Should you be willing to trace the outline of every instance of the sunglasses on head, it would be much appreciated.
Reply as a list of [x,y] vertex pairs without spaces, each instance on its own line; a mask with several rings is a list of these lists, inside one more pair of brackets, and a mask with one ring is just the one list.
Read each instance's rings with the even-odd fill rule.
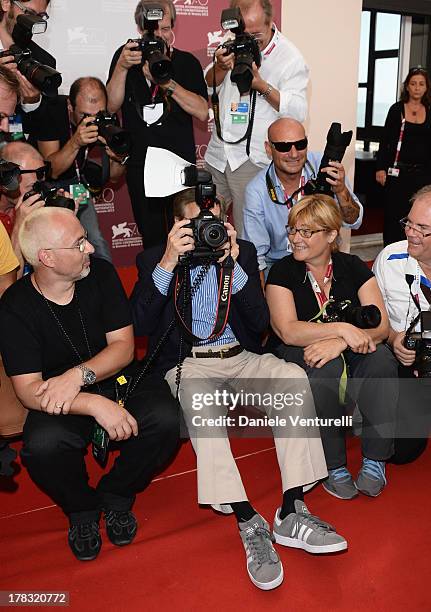
[[427,74],[427,70],[421,66],[416,66],[418,67],[414,67],[410,68],[409,73],[410,71],[411,75],[418,74]]
[[270,141],[271,146],[277,151],[279,152],[286,153],[292,149],[293,145],[297,151],[301,151],[306,149],[308,145],[308,141],[307,137],[300,140],[291,142],[287,142],[283,141],[277,142]]

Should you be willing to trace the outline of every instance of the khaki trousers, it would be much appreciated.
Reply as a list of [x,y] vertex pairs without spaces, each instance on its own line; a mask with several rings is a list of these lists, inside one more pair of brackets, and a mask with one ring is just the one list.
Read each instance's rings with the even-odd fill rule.
[[[314,482],[327,476],[326,465],[318,427],[294,427],[288,417],[315,418],[314,404],[310,387],[304,370],[295,364],[287,363],[270,354],[258,355],[244,350],[239,355],[228,358],[201,358],[189,357],[183,360],[179,398],[189,432],[191,441],[197,457],[198,502],[204,504],[223,504],[248,500],[234,457],[231,451],[227,430],[225,425],[202,428],[196,425],[196,414],[203,419],[219,417],[231,413],[225,404],[207,406],[196,400],[223,387],[237,393],[263,393],[267,394],[282,393],[289,397],[299,394],[303,402],[277,410],[272,406],[255,406],[272,417],[278,415],[279,419],[286,418],[287,425],[273,427],[274,440],[284,490]],[[176,368],[172,368],[165,377],[174,395],[176,392]],[[199,347],[193,351],[207,351],[209,347]]]

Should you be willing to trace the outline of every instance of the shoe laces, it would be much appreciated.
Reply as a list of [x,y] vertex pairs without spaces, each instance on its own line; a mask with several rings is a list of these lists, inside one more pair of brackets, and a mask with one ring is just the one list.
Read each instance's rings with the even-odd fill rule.
[[99,534],[99,526],[97,522],[93,521],[94,522],[76,524],[71,526],[70,531],[70,536],[73,541],[78,539],[83,540],[88,540],[90,541],[93,537],[98,538]]
[[[248,528],[246,531],[246,539],[252,552],[253,560],[257,561],[260,566],[267,562],[272,563],[277,563],[278,561],[278,557],[270,543],[271,542],[275,542],[275,538],[268,529],[257,525]],[[277,558],[274,560],[274,554]]]
[[383,480],[386,485],[385,468],[385,462],[382,461],[372,460],[365,457],[363,459],[363,464],[361,470],[362,472],[371,477],[379,480]]
[[351,476],[349,472],[345,466],[343,466],[329,471],[330,476],[336,481],[338,482],[342,482],[350,480]]
[[311,527],[316,531],[321,533],[336,532],[333,526],[314,515],[308,513],[304,513],[296,513],[296,533],[298,533],[300,524],[305,524]]
[[106,525],[111,526],[115,523],[119,525],[124,528],[129,528],[135,525],[135,521],[133,516],[130,511],[117,511],[111,510],[105,512],[105,517]]

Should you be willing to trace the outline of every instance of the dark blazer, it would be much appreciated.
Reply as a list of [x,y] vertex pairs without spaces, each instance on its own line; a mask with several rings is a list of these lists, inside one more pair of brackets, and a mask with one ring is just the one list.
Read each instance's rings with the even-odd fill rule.
[[[174,312],[173,289],[174,282],[172,282],[167,296],[162,295],[155,286],[152,276],[153,271],[162,258],[166,246],[162,245],[144,251],[137,256],[138,279],[131,296],[131,302],[136,335],[145,335],[149,337],[148,354],[149,356],[175,316]],[[252,352],[262,353],[261,335],[269,326],[269,310],[262,291],[257,261],[256,249],[249,241],[237,240],[240,248],[238,262],[248,275],[247,282],[241,291],[232,296],[228,322],[237,339],[244,348]],[[154,363],[154,370],[164,374],[178,363],[180,343],[179,329],[177,325],[164,343]],[[191,344],[184,340],[184,357],[191,353]],[[186,317],[188,325],[191,325],[191,307],[189,307]]]

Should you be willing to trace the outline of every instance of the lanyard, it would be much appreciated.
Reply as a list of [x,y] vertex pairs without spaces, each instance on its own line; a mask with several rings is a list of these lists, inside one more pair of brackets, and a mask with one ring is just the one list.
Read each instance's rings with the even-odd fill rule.
[[[316,280],[310,269],[307,268],[307,275],[310,281],[313,290],[319,302],[321,307],[322,307],[327,303],[328,299]],[[325,285],[332,279],[333,273],[333,265],[332,260],[330,260],[324,277],[323,284]]]
[[401,125],[398,143],[397,145],[395,159],[393,166],[395,169],[397,166],[399,161],[400,153],[401,148],[404,136],[405,126],[406,122],[405,117],[402,117]]
[[284,190],[285,201],[278,201],[276,189],[270,175],[270,171],[273,166],[273,162],[272,161],[266,172],[265,176],[265,180],[268,194],[272,202],[279,205],[287,206],[288,210],[292,209],[293,204],[294,196],[300,194],[301,198],[304,194],[304,188],[306,181],[304,172],[305,170],[302,171],[300,182],[300,187],[290,197]]
[[[78,182],[81,183],[81,174],[79,166],[77,159],[79,152],[79,150],[74,160],[74,163],[76,171],[78,178]],[[83,167],[84,167],[87,161],[88,155],[88,146],[85,147],[84,162],[82,166]],[[70,138],[74,137],[73,136],[72,126],[70,120],[69,121],[69,128]]]

